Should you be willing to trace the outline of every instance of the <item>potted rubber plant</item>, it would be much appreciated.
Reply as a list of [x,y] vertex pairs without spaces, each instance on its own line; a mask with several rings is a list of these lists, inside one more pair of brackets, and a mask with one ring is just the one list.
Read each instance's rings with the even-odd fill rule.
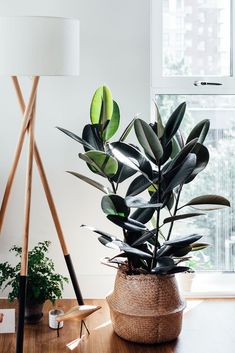
[[[188,266],[182,265],[190,256],[191,251],[201,250],[207,247],[207,243],[201,242],[202,234],[183,234],[177,239],[173,233],[173,224],[179,220],[205,215],[205,211],[231,206],[229,201],[222,196],[214,195],[198,195],[184,204],[180,205],[180,197],[183,187],[187,187],[208,164],[209,154],[204,142],[209,129],[209,119],[198,122],[184,142],[179,130],[186,108],[186,103],[180,104],[173,112],[167,121],[163,122],[156,104],[156,120],[151,124],[135,116],[117,140],[111,140],[118,130],[120,119],[119,105],[113,99],[110,90],[106,85],[97,89],[91,101],[90,114],[90,122],[84,127],[81,137],[63,128],[59,129],[84,147],[84,152],[79,154],[79,158],[86,163],[89,169],[97,178],[103,177],[104,183],[81,174],[76,171],[68,172],[76,177],[96,188],[104,194],[101,200],[101,207],[108,220],[117,226],[117,234],[111,234],[91,226],[81,225],[96,233],[101,244],[118,251],[117,255],[104,261],[107,265],[116,266],[118,270],[113,293],[107,297],[114,329],[118,335],[130,341],[152,343],[168,341],[176,338],[181,331],[182,315],[185,304],[179,293],[174,273],[191,271]],[[126,141],[131,128],[135,130],[136,138],[134,143]],[[119,195],[119,185],[126,181],[126,195]],[[167,211],[169,215],[164,216]]]
[[[39,322],[43,316],[42,310],[45,302],[47,300],[51,301],[54,306],[56,300],[61,298],[63,289],[64,282],[68,282],[68,278],[56,273],[53,261],[47,255],[50,244],[49,240],[43,242],[39,242],[33,249],[29,251],[28,260],[28,269],[27,292],[26,299],[25,322],[33,324]],[[8,300],[11,302],[18,298],[19,282],[21,263],[20,260],[14,267],[8,262],[0,263],[0,289],[10,288],[10,291],[8,295]],[[10,250],[10,252],[14,252],[17,257],[21,258],[22,248],[14,245]]]

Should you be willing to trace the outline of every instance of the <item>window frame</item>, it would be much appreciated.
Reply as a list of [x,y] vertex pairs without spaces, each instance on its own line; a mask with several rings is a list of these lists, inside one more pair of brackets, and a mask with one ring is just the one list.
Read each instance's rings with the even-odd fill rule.
[[[230,58],[230,76],[187,76],[189,77],[181,76],[177,76],[163,77],[162,72],[163,46],[162,44],[163,30],[163,0],[151,0],[151,4],[150,9],[151,13],[150,20],[151,29],[150,33],[151,47],[150,63],[151,71],[151,96],[153,97],[157,94],[194,94],[192,95],[203,94],[217,95],[235,94],[235,71],[232,69],[235,68],[235,54],[233,48],[235,48],[235,29],[235,8],[233,0],[230,0],[231,14],[231,26],[230,37],[231,41]],[[194,83],[196,81],[218,82],[223,84],[220,86],[195,86]]]

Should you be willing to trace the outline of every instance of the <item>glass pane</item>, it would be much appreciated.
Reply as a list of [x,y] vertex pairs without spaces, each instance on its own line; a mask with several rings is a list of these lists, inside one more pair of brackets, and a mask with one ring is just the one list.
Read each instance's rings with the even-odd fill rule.
[[230,0],[163,0],[163,76],[230,76]]
[[217,194],[227,197],[230,201],[232,207],[223,210],[207,212],[206,216],[202,216],[183,221],[178,222],[174,233],[179,235],[195,233],[204,235],[202,241],[208,242],[211,246],[205,250],[197,253],[195,251],[195,264],[197,269],[202,270],[218,270],[235,271],[235,96],[231,95],[222,96],[202,95],[189,95],[185,96],[179,95],[161,95],[156,97],[162,118],[166,121],[173,109],[182,102],[186,100],[187,106],[186,114],[180,128],[184,138],[186,138],[194,125],[206,118],[210,119],[211,124],[209,133],[205,142],[210,154],[210,160],[207,166],[192,182],[185,185],[182,192],[181,203],[185,203],[194,197],[206,194]]

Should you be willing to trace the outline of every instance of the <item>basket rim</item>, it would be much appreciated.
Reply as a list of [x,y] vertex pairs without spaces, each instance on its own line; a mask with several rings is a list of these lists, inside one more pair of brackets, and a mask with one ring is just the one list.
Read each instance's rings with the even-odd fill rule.
[[110,298],[110,296],[109,295],[106,299],[109,305],[110,309],[122,315],[124,315],[138,318],[144,317],[148,318],[147,317],[151,318],[154,317],[158,317],[158,318],[167,316],[172,315],[183,312],[183,311],[186,307],[186,301],[184,300],[182,300],[182,304],[174,310],[169,312],[168,310],[165,314],[159,312],[155,310],[150,310],[152,309],[148,310],[151,311],[151,316],[149,312],[147,314],[145,309],[141,314],[130,313],[126,311],[125,312],[120,310],[117,308],[115,306]]

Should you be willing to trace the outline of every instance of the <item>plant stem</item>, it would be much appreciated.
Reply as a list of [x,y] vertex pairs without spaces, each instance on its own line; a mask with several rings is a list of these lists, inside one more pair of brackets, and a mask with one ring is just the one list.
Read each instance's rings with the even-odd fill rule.
[[[178,212],[178,207],[180,196],[182,190],[183,184],[181,184],[180,187],[176,200],[175,206],[173,214],[173,216],[176,216],[177,210]],[[174,221],[172,221],[170,225],[169,232],[168,230],[167,242],[170,238],[173,227]]]
[[[159,226],[160,220],[160,208],[157,208],[157,212],[156,227],[155,245],[154,246],[153,257],[152,264],[152,268],[156,266],[156,261],[158,245]],[[158,190],[157,199],[157,203],[160,203],[161,201],[161,173],[160,164],[158,164],[158,171],[159,175]]]
[[[115,185],[113,181],[109,179],[110,183],[112,187],[113,193],[116,194],[117,188],[115,188]],[[128,265],[130,274],[132,274],[132,268],[131,261],[129,257],[127,257],[128,261]],[[125,242],[126,240],[126,233],[124,228],[123,230],[123,234]]]
[[116,190],[114,182],[110,180],[110,181],[112,188],[114,194],[116,194]]

